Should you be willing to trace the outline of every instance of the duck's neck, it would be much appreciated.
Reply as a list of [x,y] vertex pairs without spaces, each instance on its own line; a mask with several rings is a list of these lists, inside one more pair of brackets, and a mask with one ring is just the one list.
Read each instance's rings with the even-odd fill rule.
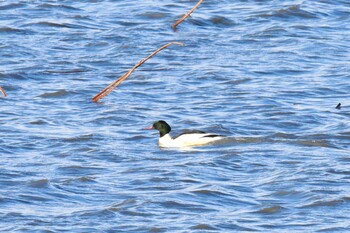
[[160,137],[164,137],[165,135],[169,135],[169,133],[170,131],[163,129],[159,131],[160,135]]
[[159,144],[162,145],[169,145],[169,142],[170,144],[173,140],[173,139],[170,135],[169,133],[168,133],[164,135],[159,138]]

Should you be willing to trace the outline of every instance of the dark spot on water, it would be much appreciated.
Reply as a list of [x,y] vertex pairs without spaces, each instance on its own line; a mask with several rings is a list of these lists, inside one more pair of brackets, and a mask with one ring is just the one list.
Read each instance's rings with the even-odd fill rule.
[[30,124],[35,125],[45,125],[49,123],[43,120],[39,119],[34,121],[29,122]]
[[49,180],[47,179],[41,179],[37,180],[33,180],[29,182],[29,186],[36,188],[44,188],[48,186],[49,184]]
[[341,103],[338,103],[337,107],[336,105],[336,109],[340,110],[342,108]]
[[[75,68],[77,69],[73,69],[57,70],[46,70],[45,73],[54,74],[71,74],[87,72],[88,70],[89,69],[79,68]],[[54,49],[63,50],[71,50],[68,48],[56,48]]]
[[199,224],[194,226],[190,228],[194,230],[203,230],[201,231],[209,230],[213,230],[211,231],[215,230],[219,230],[218,229],[208,224]]
[[143,13],[138,16],[140,16],[146,19],[161,19],[166,17],[167,15],[166,13],[158,12],[145,12],[147,13]]
[[59,91],[49,92],[45,93],[38,96],[38,97],[45,98],[53,98],[62,97],[66,96],[70,94],[70,92],[66,90],[57,90]]
[[166,228],[153,227],[149,229],[149,231],[150,233],[154,233],[167,232],[167,228]]
[[210,19],[210,21],[214,24],[212,25],[221,26],[230,26],[234,25],[234,22],[231,20],[225,17],[221,16],[217,16]]
[[278,205],[276,206],[266,207],[261,209],[257,211],[257,213],[264,214],[274,214],[281,211],[284,208]]

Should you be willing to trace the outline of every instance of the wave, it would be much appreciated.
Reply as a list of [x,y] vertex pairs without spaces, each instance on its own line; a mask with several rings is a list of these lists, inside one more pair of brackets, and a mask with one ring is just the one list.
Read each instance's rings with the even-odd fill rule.
[[23,34],[27,35],[35,33],[34,32],[30,30],[24,29],[15,28],[11,27],[0,27],[0,34]]
[[50,4],[46,3],[44,4],[38,5],[38,8],[51,9],[57,9],[65,11],[82,11],[81,9],[74,7],[61,4]]
[[350,201],[350,197],[344,196],[346,197],[341,197],[336,199],[330,200],[319,200],[309,204],[303,205],[302,208],[306,208],[323,207],[335,206],[345,204],[349,202]]
[[0,11],[3,10],[9,10],[21,8],[26,6],[26,4],[20,3],[13,3],[11,4],[0,6]]
[[303,10],[301,5],[299,3],[298,5],[294,5],[290,6],[280,9],[274,11],[270,13],[264,13],[256,15],[256,17],[265,18],[275,18],[273,17],[280,18],[292,18],[297,17],[295,18],[311,19],[315,19],[319,17],[315,14],[305,10]]

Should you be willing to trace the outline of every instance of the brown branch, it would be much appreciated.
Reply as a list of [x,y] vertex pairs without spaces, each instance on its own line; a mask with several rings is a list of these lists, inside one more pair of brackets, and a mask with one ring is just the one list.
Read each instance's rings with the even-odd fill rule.
[[175,28],[187,18],[191,15],[196,8],[198,8],[198,6],[205,0],[199,0],[199,2],[186,14],[179,20],[174,24],[173,23],[172,27],[175,31],[177,29]]
[[0,86],[0,91],[3,95],[5,98],[7,95],[3,88]]
[[136,65],[123,75],[119,78],[113,82],[105,88],[99,93],[92,98],[92,101],[95,102],[99,101],[101,99],[107,95],[111,92],[121,83],[130,76],[132,72],[144,63],[149,59],[162,50],[170,46],[171,45],[175,44],[183,46],[183,43],[177,42],[171,42],[159,48],[147,57],[139,61]]

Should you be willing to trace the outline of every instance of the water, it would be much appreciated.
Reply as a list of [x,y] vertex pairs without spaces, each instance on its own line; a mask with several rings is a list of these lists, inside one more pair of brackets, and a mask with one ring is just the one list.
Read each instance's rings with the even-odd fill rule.
[[[170,26],[194,5],[197,1],[114,1],[110,0],[84,1],[13,1],[0,1],[0,84],[9,96],[1,98],[0,179],[0,232],[238,232],[242,231],[263,232],[346,232],[350,230],[350,152],[349,108],[350,48],[350,4],[347,0],[206,1],[174,32]],[[214,145],[182,150],[162,149],[157,146],[157,133],[141,129],[160,119],[168,121],[176,133],[186,128],[204,130],[230,136],[226,141]],[[98,104],[89,100],[102,89],[156,49],[171,41],[184,42],[186,46],[172,46],[158,54],[135,71],[132,76]],[[342,109],[335,109],[338,103],[342,104]]]

